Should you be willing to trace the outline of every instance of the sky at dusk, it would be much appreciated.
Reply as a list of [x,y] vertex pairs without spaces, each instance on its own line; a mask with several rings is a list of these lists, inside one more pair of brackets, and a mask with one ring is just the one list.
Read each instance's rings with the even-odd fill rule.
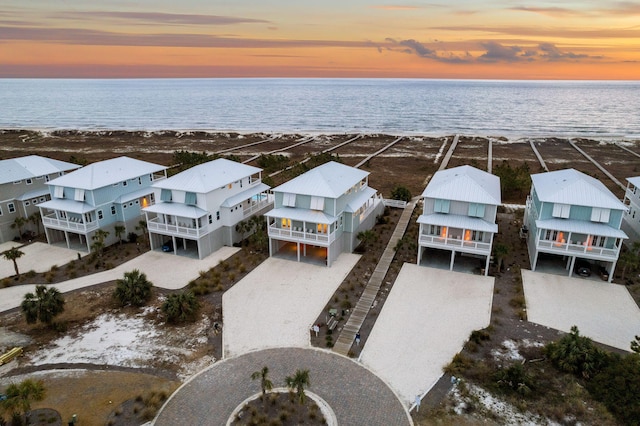
[[519,79],[640,79],[640,2],[599,0],[587,1],[397,1],[332,0],[312,1],[300,0],[136,0],[0,0],[0,77],[361,77]]

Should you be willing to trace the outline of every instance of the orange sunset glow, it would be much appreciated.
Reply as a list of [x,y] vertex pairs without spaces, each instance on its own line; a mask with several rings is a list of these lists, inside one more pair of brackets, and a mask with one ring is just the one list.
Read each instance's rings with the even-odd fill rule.
[[181,2],[158,1],[110,2],[70,0],[65,2],[0,0],[0,77],[397,77],[430,78],[543,79],[638,79],[640,75],[640,3],[619,1],[523,3],[519,1],[392,2],[350,1],[299,2],[239,0],[235,2],[186,0]]

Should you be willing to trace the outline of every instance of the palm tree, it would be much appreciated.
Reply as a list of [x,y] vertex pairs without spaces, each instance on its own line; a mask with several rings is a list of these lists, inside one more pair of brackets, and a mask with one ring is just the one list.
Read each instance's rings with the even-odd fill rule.
[[639,259],[635,252],[631,250],[627,250],[619,256],[618,263],[622,266],[621,281],[624,281],[626,273],[628,269],[634,270],[638,265]]
[[378,238],[377,234],[374,231],[370,230],[366,230],[358,233],[357,236],[358,240],[362,243],[363,252],[369,244],[370,243],[376,241]]
[[41,215],[42,214],[38,211],[30,215],[28,218],[29,221],[36,226],[37,234],[38,235],[40,235],[40,225],[42,221]]
[[147,280],[146,274],[142,273],[137,269],[124,273],[124,278],[116,280],[116,288],[113,294],[114,298],[117,299],[122,306],[130,305],[135,306],[143,306],[151,297],[151,292],[153,285],[150,281]]
[[147,224],[146,220],[140,220],[135,228],[138,231],[142,231],[142,235],[146,243],[147,233]]
[[94,242],[91,246],[92,249],[100,256],[102,255],[102,251],[104,247],[104,240],[108,237],[109,233],[108,231],[105,231],[101,229],[98,229],[91,238]]
[[162,312],[166,315],[168,322],[173,323],[182,322],[195,319],[196,314],[200,306],[199,302],[193,293],[187,290],[186,292],[170,294],[163,303],[161,307]]
[[0,402],[2,408],[12,413],[13,416],[18,416],[22,421],[22,416],[30,411],[32,401],[40,401],[44,399],[46,393],[43,382],[40,380],[36,381],[32,379],[28,379],[17,384],[13,383],[8,386],[5,392],[6,394],[6,400]]
[[509,248],[507,245],[500,243],[496,243],[494,247],[494,255],[496,258],[498,270],[498,272],[501,272],[504,260],[504,259],[509,252]]
[[263,397],[265,396],[267,391],[271,391],[273,387],[273,383],[271,381],[268,377],[269,370],[267,366],[264,366],[261,370],[253,372],[251,375],[251,379],[254,380],[260,379],[260,383]]
[[22,238],[22,234],[23,234],[22,230],[23,226],[27,223],[27,219],[21,216],[17,216],[14,220],[12,224],[10,225],[11,229],[17,229],[19,233],[19,237]]
[[252,225],[252,229],[253,233],[250,238],[250,240],[254,245],[256,250],[261,251],[265,249],[268,245],[268,240],[267,227],[266,220],[263,215],[258,216],[253,216],[249,221]]
[[53,287],[49,288],[43,285],[37,285],[35,294],[30,292],[25,295],[21,305],[21,309],[25,316],[27,323],[32,324],[39,320],[44,323],[50,325],[53,321],[54,317],[63,312],[65,302],[63,297],[57,288]]
[[289,376],[285,378],[285,384],[292,392],[295,391],[299,399],[300,404],[304,404],[306,397],[304,390],[310,385],[309,370],[296,370],[294,376]]
[[242,245],[246,244],[245,243],[245,234],[251,231],[253,227],[253,223],[250,221],[241,221],[237,223],[236,227],[236,231],[241,234],[242,240]]
[[18,279],[20,278],[20,274],[19,269],[17,263],[17,259],[23,256],[25,253],[20,250],[16,247],[12,247],[12,248],[1,253],[6,260],[10,260],[13,262],[14,268],[15,271]]
[[121,246],[122,242],[122,236],[126,230],[125,226],[121,225],[115,225],[114,228],[114,232],[115,236],[119,239],[119,243]]

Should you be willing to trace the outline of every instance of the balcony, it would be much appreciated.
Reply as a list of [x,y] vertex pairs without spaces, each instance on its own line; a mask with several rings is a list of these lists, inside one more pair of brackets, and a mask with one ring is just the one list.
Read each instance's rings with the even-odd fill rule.
[[42,219],[43,225],[48,228],[56,229],[64,231],[70,231],[78,233],[86,233],[99,229],[98,221],[86,222],[82,222],[81,219],[75,219],[70,218],[64,219],[60,219],[56,218],[55,214],[43,216]]
[[547,253],[571,256],[578,256],[582,257],[603,259],[615,261],[618,258],[619,248],[607,248],[589,245],[582,243],[567,243],[545,240],[539,240],[537,244],[538,249]]
[[268,227],[268,234],[270,238],[283,239],[294,242],[317,245],[330,245],[336,238],[336,232],[328,233],[317,233],[314,228],[305,229],[297,227],[278,228],[274,223]]
[[162,223],[158,217],[148,220],[147,227],[150,232],[159,232],[164,234],[179,237],[192,238],[198,238],[207,233],[207,227],[202,227],[198,228],[185,224],[174,224]]
[[249,207],[243,208],[243,219],[246,219],[251,216],[269,206],[274,204],[274,199],[273,194],[268,196],[268,197],[264,199],[251,204]]
[[424,234],[419,236],[419,245],[433,248],[450,250],[455,249],[462,252],[486,255],[489,255],[491,250],[491,244],[486,242],[474,241],[452,238],[442,237],[438,235],[428,235]]

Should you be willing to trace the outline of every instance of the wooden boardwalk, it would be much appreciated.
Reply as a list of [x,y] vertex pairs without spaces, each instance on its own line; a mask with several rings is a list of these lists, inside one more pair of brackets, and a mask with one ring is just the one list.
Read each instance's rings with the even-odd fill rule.
[[354,167],[358,168],[365,164],[371,159],[376,156],[385,151],[394,145],[398,142],[404,138],[401,136],[381,149],[372,154],[368,156],[363,160],[354,166]]
[[488,142],[488,154],[487,167],[487,171],[488,173],[492,173],[492,139],[489,139]]
[[288,150],[288,149],[293,148],[298,146],[309,142],[315,139],[316,138],[312,136],[308,136],[303,138],[296,141],[296,143],[280,149],[275,150],[262,154],[258,154],[246,160],[242,161],[243,164],[246,164],[257,159],[262,155],[268,155]]
[[569,144],[582,155],[593,164],[624,191],[626,190],[626,185],[624,185],[614,176],[594,159],[590,156],[583,150],[576,145],[573,141],[569,140]]
[[274,136],[269,137],[269,138],[255,142],[229,148],[214,152],[214,154],[220,154],[225,153],[244,148],[268,142],[275,140],[277,138]]
[[625,147],[618,143],[615,144],[615,145],[620,148],[635,156],[640,158],[640,154],[629,149],[630,148]]
[[450,160],[457,145],[459,140],[459,135],[456,134],[451,145],[440,166],[437,171],[445,170]]
[[406,206],[399,220],[388,244],[356,305],[343,328],[333,348],[335,352],[347,356],[354,342],[356,334],[360,329],[377,295],[383,280],[387,273],[395,254],[395,247],[406,231],[418,198],[416,197]]
[[535,146],[534,142],[531,140],[529,140],[530,145],[541,166],[544,170],[548,172],[549,170],[547,166],[539,152]]

